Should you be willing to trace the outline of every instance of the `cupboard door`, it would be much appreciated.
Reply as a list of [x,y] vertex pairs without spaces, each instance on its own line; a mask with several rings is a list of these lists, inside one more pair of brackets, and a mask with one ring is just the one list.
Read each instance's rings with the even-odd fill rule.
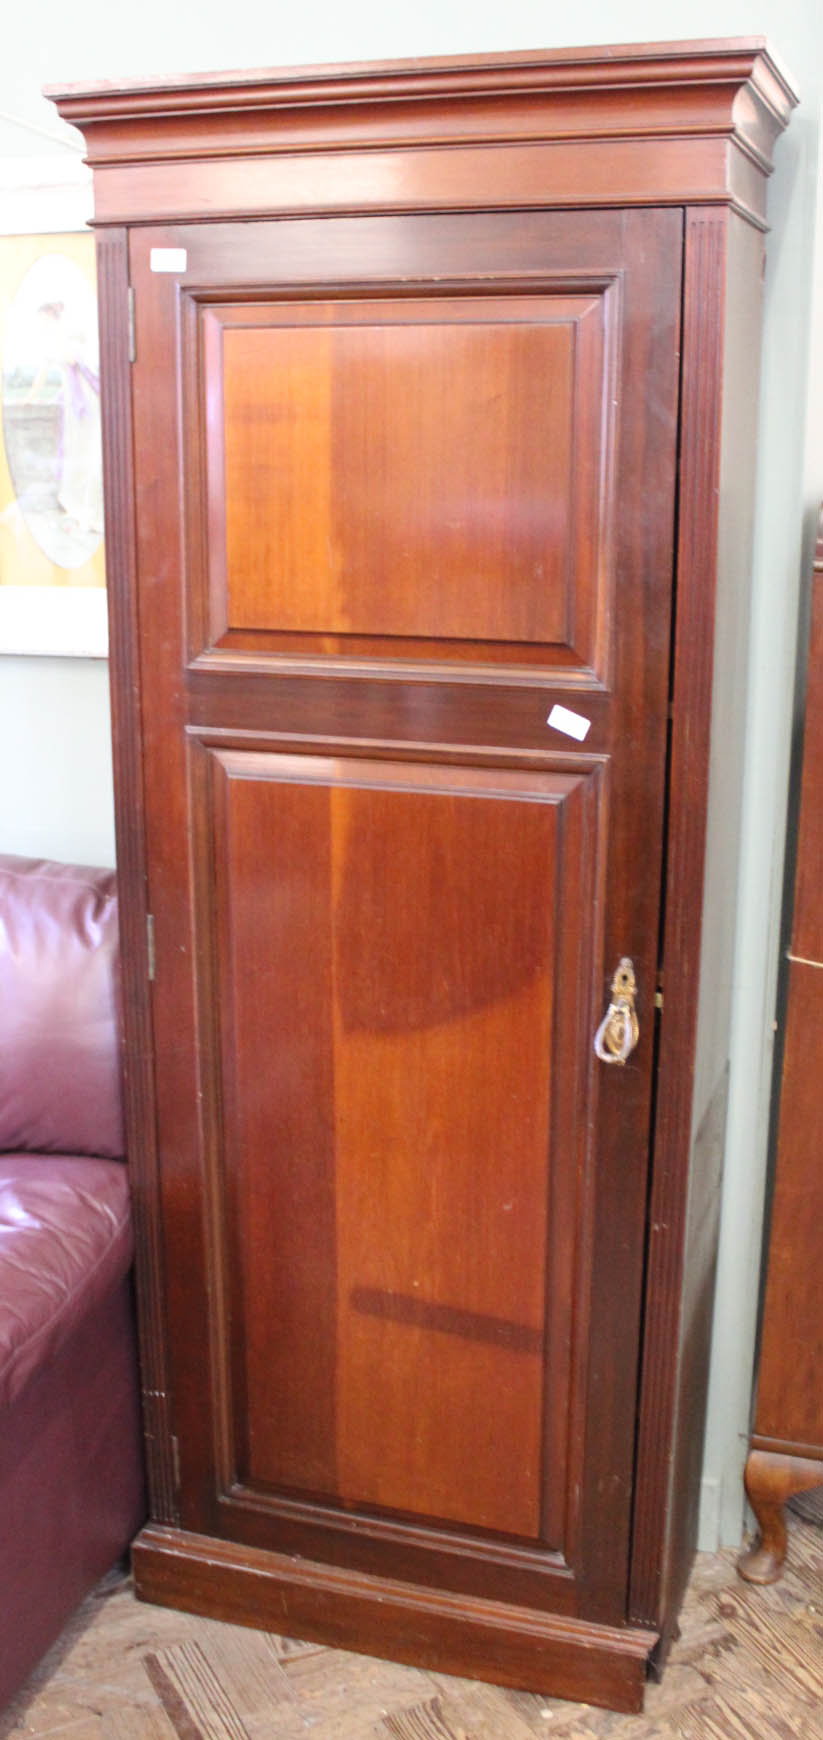
[[[682,217],[675,210],[308,219],[138,230],[130,239],[137,343],[133,388],[150,905],[155,923],[154,1027],[173,1395],[184,1527],[359,1569],[617,1621],[625,1609],[664,814]],[[637,972],[640,1040],[628,1063],[608,1067],[591,1049],[620,956]]]

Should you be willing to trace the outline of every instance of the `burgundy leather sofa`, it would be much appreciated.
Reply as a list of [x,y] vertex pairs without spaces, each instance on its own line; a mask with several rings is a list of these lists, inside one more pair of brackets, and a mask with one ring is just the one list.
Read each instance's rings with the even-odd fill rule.
[[121,1555],[144,1518],[143,1483],[131,1277],[133,1247],[121,1112],[117,1006],[117,907],[113,872],[0,856],[0,1610],[0,1710],[59,1632],[73,1607]]

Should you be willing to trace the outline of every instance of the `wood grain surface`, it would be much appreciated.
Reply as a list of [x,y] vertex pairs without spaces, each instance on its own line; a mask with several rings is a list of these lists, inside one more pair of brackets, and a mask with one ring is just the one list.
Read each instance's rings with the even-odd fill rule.
[[593,567],[601,542],[591,536],[603,513],[598,494],[610,470],[603,443],[604,347],[602,298],[551,296],[391,298],[251,309],[254,324],[237,303],[228,307],[219,354],[222,378],[202,382],[206,404],[220,391],[223,435],[209,475],[210,521],[214,524],[213,494],[225,491],[227,628],[440,641],[564,643],[569,637],[575,589],[583,602],[598,586]]
[[823,999],[823,927],[820,871],[823,846],[823,797],[820,780],[823,752],[823,517],[821,513],[811,580],[810,625],[799,790],[796,794],[797,832],[791,943],[782,967],[782,1067],[778,1082],[771,1200],[768,1209],[753,1428],[745,1482],[761,1528],[760,1538],[740,1562],[741,1575],[758,1582],[775,1580],[782,1573],[786,1549],[785,1503],[793,1494],[823,1484],[823,1274],[820,1261],[819,1230],[823,1213],[823,1175],[820,1164],[821,1094],[820,1057]]
[[[554,1013],[555,911],[573,925],[581,865],[559,861],[557,810],[581,792],[574,778],[420,768],[391,762],[318,764],[291,758],[233,752],[218,757],[226,832],[217,887],[227,951],[220,992],[231,1018],[223,1023],[228,1184],[234,1201],[234,1322],[245,1327],[243,1373],[248,1435],[246,1478],[539,1538],[545,1482],[562,1501],[563,1464],[544,1468],[543,1393],[546,1342],[558,1343],[572,1303],[554,1278],[554,1251],[573,1236],[575,1201],[572,1128],[561,1128],[550,1146],[547,1070],[553,1075],[552,1045],[574,1044],[580,1015],[571,998]],[[548,1414],[568,1417],[568,1394],[560,1384],[547,1399]],[[478,1398],[494,1395],[494,1409],[478,1411]],[[555,1220],[548,1237],[549,1185]]]
[[777,1179],[772,1209],[755,1420],[755,1437],[805,1448],[816,1445],[823,1456],[823,1280],[819,1244],[823,1196],[820,1161],[820,1051],[823,1016],[823,967],[792,961],[789,967],[786,1041],[782,1080]]

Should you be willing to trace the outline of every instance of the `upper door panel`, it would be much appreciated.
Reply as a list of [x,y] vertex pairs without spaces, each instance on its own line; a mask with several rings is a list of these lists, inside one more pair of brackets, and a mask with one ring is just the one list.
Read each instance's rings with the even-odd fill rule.
[[[625,558],[620,496],[642,490],[648,524],[635,554],[671,571],[671,450],[677,394],[670,341],[679,303],[680,214],[664,213],[503,213],[190,226],[135,232],[130,245],[137,334],[136,403],[167,366],[179,380],[183,436],[180,479],[184,547],[163,557],[182,564],[189,659],[212,669],[326,666],[441,672],[446,667],[569,681],[595,690],[611,684],[615,602]],[[178,247],[186,267],[168,276],[151,268],[157,248]],[[171,429],[157,425],[156,461],[166,486]],[[668,309],[662,323],[650,310],[657,292]],[[645,383],[641,393],[624,377],[627,368]],[[668,498],[658,521],[658,478]],[[640,459],[644,476],[625,475]],[[146,415],[157,423],[157,399]]]
[[611,362],[618,301],[615,281],[574,294],[558,286],[523,292],[409,295],[398,285],[377,298],[353,294],[260,302],[241,296],[216,304],[198,299],[186,333],[199,352],[199,407],[207,461],[199,510],[208,527],[209,644],[251,644],[263,634],[270,648],[550,664],[560,658],[594,666],[613,556],[608,540],[613,441]]

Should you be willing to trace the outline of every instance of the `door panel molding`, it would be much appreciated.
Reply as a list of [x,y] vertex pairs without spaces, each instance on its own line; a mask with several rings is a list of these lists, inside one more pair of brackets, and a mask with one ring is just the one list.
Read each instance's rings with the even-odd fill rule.
[[[305,1154],[313,1158],[300,1172],[300,1193],[293,1208],[304,1230],[300,1233],[295,1222],[283,1249],[297,1252],[298,1273],[306,1272],[305,1282],[299,1285],[293,1276],[281,1309],[292,1310],[302,1284],[308,1316],[305,1335],[297,1336],[301,1345],[309,1339],[321,1361],[315,1371],[315,1395],[302,1431],[306,1441],[296,1453],[295,1466],[307,1471],[301,1484],[309,1483],[303,1500],[291,1488],[286,1465],[284,1481],[276,1482],[241,1473],[250,1445],[244,1417],[249,1390],[246,1381],[248,1349],[244,1329],[250,1301],[266,1290],[269,1259],[256,1282],[248,1241],[257,1237],[259,1216],[265,1212],[259,1203],[237,1247],[237,1178],[230,1156],[258,1151],[271,1154],[283,1143],[309,1139],[299,1101],[304,1093],[301,1079],[284,1127],[280,1119],[285,1098],[290,1098],[284,1084],[270,1102],[278,1107],[278,1137],[273,1131],[250,1142],[237,1110],[254,1098],[255,1067],[246,1083],[238,1082],[231,1059],[242,1058],[256,1043],[256,1025],[260,1020],[265,1034],[273,1019],[271,997],[277,998],[281,975],[284,984],[292,987],[287,999],[292,1031],[313,1034],[312,1047],[325,1031],[320,1052],[312,1050],[310,1120],[317,1120],[321,1081],[330,1093],[336,1070],[353,1042],[360,1061],[352,1058],[357,1081],[374,1043],[401,1047],[398,1064],[407,1073],[407,1046],[402,1030],[409,1018],[422,1034],[434,1019],[433,1040],[437,1055],[451,1024],[469,1059],[476,1050],[477,1007],[492,1009],[502,995],[501,1009],[506,1017],[506,999],[515,998],[513,1019],[521,1021],[515,1007],[521,992],[508,983],[509,965],[505,950],[502,961],[496,959],[496,944],[475,977],[484,953],[478,956],[475,942],[474,990],[464,978],[463,1009],[452,1008],[455,992],[449,991],[450,1010],[430,1008],[429,969],[418,971],[417,986],[405,990],[396,1016],[388,1016],[384,1005],[381,1020],[386,1036],[371,1042],[366,1034],[367,1051],[357,1039],[360,1020],[372,1020],[354,1013],[365,995],[371,1009],[370,975],[361,958],[362,942],[348,969],[350,1014],[341,1027],[340,1008],[330,1027],[328,1016],[305,1018],[304,997],[312,991],[298,988],[306,973],[322,987],[321,1004],[333,988],[346,999],[339,951],[332,962],[326,949],[326,967],[320,957],[314,962],[315,941],[326,922],[321,909],[330,897],[330,888],[323,894],[322,877],[329,873],[328,799],[349,801],[346,795],[362,793],[370,804],[423,803],[422,817],[432,801],[441,816],[459,815],[467,802],[480,829],[469,830],[478,844],[488,832],[498,804],[503,803],[501,842],[514,829],[532,831],[541,825],[539,810],[558,816],[553,831],[559,881],[554,894],[547,876],[545,894],[537,902],[545,907],[547,923],[553,910],[556,927],[547,962],[552,977],[560,976],[565,998],[552,1012],[551,1005],[545,1010],[555,1037],[551,1046],[559,1059],[550,1103],[550,1124],[545,1125],[548,1153],[563,1160],[559,1173],[556,1157],[549,1172],[549,1280],[542,1308],[528,1341],[539,1357],[543,1378],[534,1393],[534,1420],[543,1471],[530,1501],[534,1522],[527,1528],[503,1530],[515,1535],[541,1532],[546,1543],[536,1553],[515,1538],[506,1544],[498,1534],[492,1560],[499,1567],[509,1563],[509,1549],[519,1578],[527,1572],[545,1598],[545,1575],[571,1575],[552,1543],[565,1541],[567,1555],[575,1556],[577,1545],[582,1421],[587,1370],[586,1301],[591,1262],[587,1204],[593,1186],[590,1133],[594,1120],[592,1094],[597,1082],[588,1059],[593,1000],[597,993],[598,927],[580,929],[585,915],[596,908],[595,883],[603,882],[605,867],[601,861],[607,835],[605,768],[596,762],[586,774],[477,765],[319,758],[305,755],[273,754],[266,744],[259,748],[219,749],[191,743],[194,835],[203,842],[195,949],[199,988],[200,1053],[207,1060],[203,1081],[218,1084],[216,1096],[207,1086],[203,1111],[204,1162],[209,1207],[207,1213],[213,1278],[209,1288],[213,1391],[220,1399],[214,1474],[203,1468],[202,1485],[212,1485],[220,1528],[231,1531],[236,1506],[243,1510],[245,1525],[256,1515],[268,1518],[285,1551],[296,1538],[303,1544],[293,1550],[309,1550],[310,1537],[318,1528],[330,1530],[339,1540],[349,1538],[348,1526],[342,1532],[340,1511],[323,1499],[323,1469],[318,1465],[312,1491],[311,1462],[305,1444],[317,1445],[326,1418],[326,1434],[335,1430],[328,1410],[334,1395],[333,1359],[328,1371],[322,1362],[323,1325],[317,1320],[324,1295],[330,1323],[340,1308],[328,1292],[335,1270],[335,1223],[320,1206],[330,1187],[317,1175],[321,1195],[314,1207],[308,1203],[309,1222],[303,1223],[313,1166],[315,1166],[318,1134],[311,1138]],[[320,833],[305,868],[312,864],[311,877],[322,876],[312,896],[312,922],[300,926],[292,913],[285,933],[276,929],[268,943],[264,906],[237,885],[237,875],[251,876],[260,893],[263,887],[260,839],[269,837],[280,851],[296,849],[305,853],[308,811],[291,849],[284,844],[282,824],[290,804],[306,802],[299,794],[315,792],[309,808],[320,818]],[[409,1542],[436,1551],[446,1580],[455,1574],[452,1559],[464,1560],[468,1549],[465,1525],[435,1517],[397,1522],[387,1538],[385,1513],[376,1535],[371,1522],[381,1519],[379,1505],[358,1503],[354,1491],[344,1500],[347,1509],[360,1515],[366,1555],[370,1536],[374,1546],[372,1562],[379,1569],[387,1539],[395,1543],[411,1528]],[[456,1347],[467,1333],[476,1341],[512,1343],[501,1322],[462,1308],[451,1313],[450,1333],[458,1332]],[[242,999],[239,1012],[237,987],[245,982],[249,970],[249,949],[270,961],[268,987],[259,979],[251,1003]],[[476,1533],[471,1561],[486,1558],[495,1538],[489,1532],[490,1515]],[[231,914],[256,913],[239,957]],[[376,1276],[364,1284],[354,1275],[353,1294],[373,1314]],[[301,898],[308,897],[305,871],[299,873],[299,885],[278,875],[282,899],[297,885]],[[403,1293],[392,1290],[390,1317],[409,1322]],[[312,1251],[324,1225],[326,1257],[321,1261],[312,1254],[305,1272],[305,1255],[308,1241]],[[269,822],[257,813],[259,794],[274,787],[275,811],[269,802]],[[520,1140],[505,1133],[512,1146],[513,1181],[523,1167]],[[246,811],[245,829],[230,843],[233,810]],[[284,1396],[290,1390],[288,1356],[273,1391]],[[273,1189],[280,1229],[287,1211],[282,1187]],[[472,871],[465,884],[468,895],[473,882],[482,877],[482,860],[476,862],[473,847]],[[276,1318],[267,1317],[267,1348],[278,1345]],[[456,964],[467,957],[462,944],[453,970],[443,981],[456,982],[464,970]],[[505,887],[493,898],[498,915],[506,907]],[[289,940],[296,925],[304,942],[294,952]],[[298,1409],[306,1403],[304,1374],[296,1396]],[[244,1298],[237,1295],[238,1275],[248,1277]],[[428,1331],[442,1347],[442,1327],[437,1323]],[[505,1025],[496,1039],[490,1038],[498,1055],[501,1041],[505,1044]],[[524,1352],[502,1353],[503,1358],[522,1363]],[[501,1277],[516,1272],[517,1264],[502,1263]],[[522,933],[522,920],[515,916],[513,936]],[[430,1346],[423,1350],[429,1372],[432,1356]],[[252,1393],[260,1393],[261,1374],[251,1386]],[[341,1249],[351,1247],[351,1233],[343,1237]],[[340,1158],[334,1172],[339,1196]],[[510,1451],[505,1459],[510,1470],[516,1466]],[[335,1445],[326,1471],[335,1467]],[[386,1071],[387,1054],[382,1054],[381,1075]],[[225,1232],[227,1225],[236,1229],[229,1241]],[[240,1038],[237,1021],[245,1028],[245,1041]],[[362,1435],[362,1428],[355,1427],[355,1443]],[[270,1247],[273,1230],[262,1243]],[[330,1112],[320,1116],[324,1128]],[[410,842],[420,823],[415,819]],[[411,1334],[428,1333],[412,1326]],[[413,1058],[417,1042],[411,1034]],[[359,1126],[364,1112],[355,1113]],[[318,1275],[324,1276],[318,1295]],[[304,1065],[292,1064],[299,1074]],[[380,1117],[381,1129],[385,1124],[385,1112]],[[340,1132],[338,1112],[334,1127]],[[545,1328],[542,1326],[542,1311],[546,1312]],[[381,1296],[380,1316],[386,1304]]]
[[[188,585],[193,654],[220,668],[224,651],[292,661],[310,658],[351,669],[353,662],[452,663],[566,670],[601,682],[606,675],[615,563],[612,502],[621,290],[620,270],[609,274],[522,274],[490,287],[481,277],[430,284],[372,282],[309,294],[288,286],[267,293],[182,291],[181,320],[187,425],[201,434],[190,441]],[[376,613],[375,627],[364,634],[366,616]]]

